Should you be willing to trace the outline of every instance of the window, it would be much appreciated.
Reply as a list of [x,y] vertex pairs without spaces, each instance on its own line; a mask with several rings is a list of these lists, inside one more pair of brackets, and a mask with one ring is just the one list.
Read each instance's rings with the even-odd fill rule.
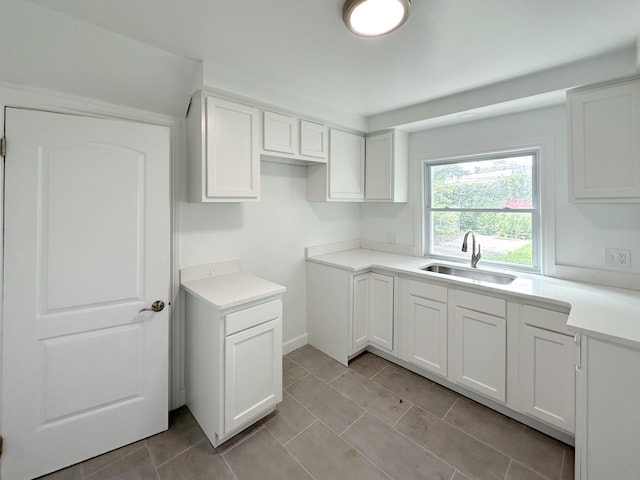
[[473,231],[482,253],[481,263],[493,263],[497,266],[536,270],[539,268],[539,207],[537,181],[538,150],[526,150],[451,159],[424,163],[425,183],[425,217],[424,221],[425,255],[452,260],[469,259],[470,253],[460,252],[464,234],[468,231]]

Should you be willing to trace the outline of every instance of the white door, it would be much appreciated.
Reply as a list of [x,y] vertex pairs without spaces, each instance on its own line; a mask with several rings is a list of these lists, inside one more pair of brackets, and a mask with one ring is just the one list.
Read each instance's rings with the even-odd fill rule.
[[7,143],[5,195],[5,253],[2,358],[2,433],[4,444],[1,471],[2,480],[20,480],[48,473],[167,429],[168,393],[168,310],[138,312],[158,300],[169,302],[170,250],[169,129],[159,126],[8,108],[5,120]]

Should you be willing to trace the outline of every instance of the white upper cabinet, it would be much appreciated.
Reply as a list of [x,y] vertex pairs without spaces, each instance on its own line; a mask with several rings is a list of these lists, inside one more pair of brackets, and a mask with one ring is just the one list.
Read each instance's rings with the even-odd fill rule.
[[297,120],[293,117],[276,113],[265,111],[263,117],[263,144],[264,150],[273,152],[286,153],[294,155],[298,150]]
[[330,129],[329,136],[329,161],[327,165],[308,166],[308,200],[313,201],[360,201],[364,200],[365,152],[365,138],[361,135],[336,129]]
[[640,202],[640,78],[608,83],[574,90],[568,93],[569,123],[569,138],[570,194],[571,200],[577,203],[633,203]]
[[366,136],[365,173],[365,201],[379,201],[403,203],[408,201],[408,134],[399,130],[390,130]]
[[362,200],[364,196],[365,141],[361,135],[334,129],[332,129],[330,135],[330,147],[329,182],[329,198],[334,199],[353,199]]
[[238,202],[259,200],[260,190],[259,132],[259,111],[253,107],[217,98],[202,93],[194,96],[187,118],[188,140],[188,197],[190,202]]
[[326,163],[328,156],[328,128],[324,125],[297,118],[298,117],[273,112],[265,111],[263,115],[263,155],[270,157],[278,157],[282,159],[289,159],[296,163],[308,164],[315,163]]
[[328,157],[328,128],[324,125],[319,124],[303,120],[300,120],[300,155],[307,157],[314,157],[326,161]]

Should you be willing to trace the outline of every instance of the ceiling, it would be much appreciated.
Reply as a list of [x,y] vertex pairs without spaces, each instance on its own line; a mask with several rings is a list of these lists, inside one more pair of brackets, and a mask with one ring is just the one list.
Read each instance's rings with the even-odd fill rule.
[[640,29],[640,0],[414,0],[410,19],[401,29],[385,37],[370,39],[356,37],[345,28],[341,18],[342,0],[37,0],[33,3],[191,60],[200,60],[246,79],[363,116],[369,116],[519,77],[636,44]]

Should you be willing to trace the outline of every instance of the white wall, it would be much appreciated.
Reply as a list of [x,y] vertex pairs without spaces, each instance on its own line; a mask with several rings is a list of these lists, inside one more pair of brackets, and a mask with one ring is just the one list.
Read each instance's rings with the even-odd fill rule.
[[[420,221],[419,217],[421,172],[419,166],[422,160],[489,151],[541,142],[546,145],[542,158],[543,198],[543,221],[546,225],[549,236],[544,239],[543,248],[549,257],[548,274],[591,282],[639,288],[636,283],[640,274],[640,205],[577,205],[568,202],[567,145],[567,126],[565,105],[541,109],[412,133],[410,137],[410,204],[403,206],[365,204],[362,208],[362,237],[367,240],[384,242],[388,231],[397,231],[398,242],[413,245],[418,252],[420,234]],[[631,249],[631,270],[604,269],[604,247]],[[635,278],[626,277],[627,273],[635,274]]]
[[213,204],[196,204],[181,202],[179,211],[180,219],[180,267],[194,266],[234,259],[242,260],[243,270],[287,287],[287,291],[284,297],[284,318],[283,339],[285,343],[307,333],[306,304],[306,279],[305,248],[309,246],[360,239],[360,204],[330,203],[309,203],[306,199],[306,167],[266,162],[261,162],[261,201],[257,203]]

